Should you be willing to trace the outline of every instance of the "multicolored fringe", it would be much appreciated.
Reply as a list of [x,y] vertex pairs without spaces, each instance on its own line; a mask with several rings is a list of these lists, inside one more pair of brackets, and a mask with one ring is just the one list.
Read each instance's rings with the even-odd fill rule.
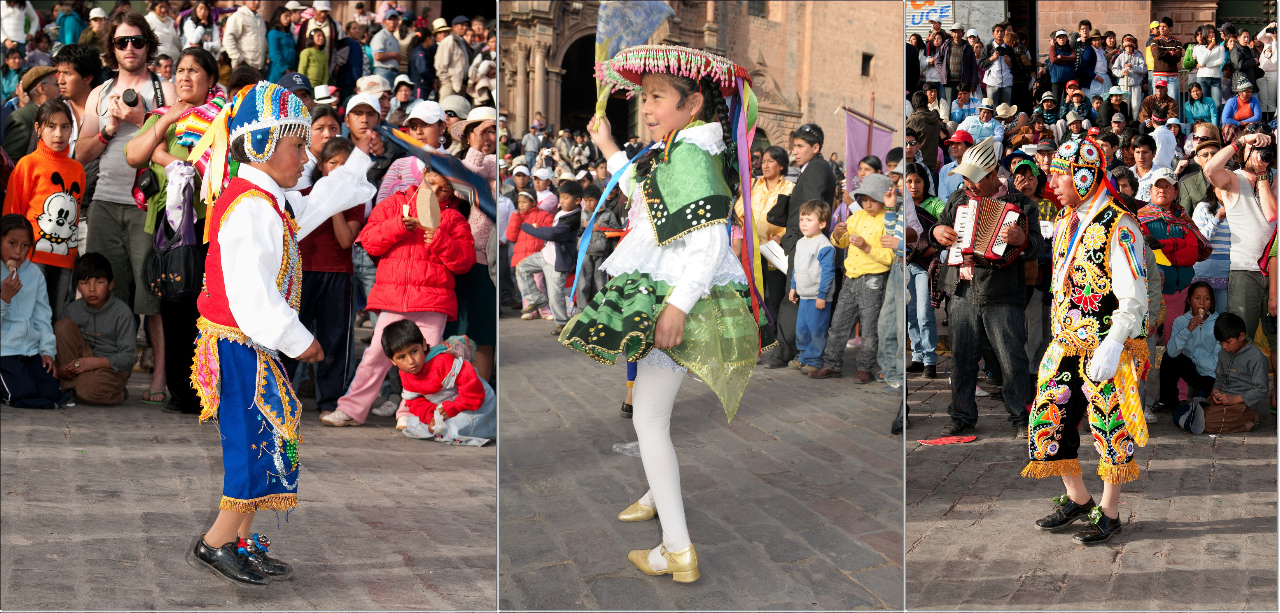
[[261,510],[286,510],[298,507],[297,494],[273,494],[249,500],[243,500],[223,496],[219,505],[220,509],[228,510],[238,513],[249,513]]
[[737,90],[736,78],[751,79],[746,69],[723,57],[687,47],[664,45],[641,45],[622,50],[613,58],[596,64],[595,78],[610,91],[625,90],[628,98],[642,91],[640,79],[643,74],[658,73],[682,76],[698,81],[707,76],[721,88],[723,95],[728,96]]
[[1080,476],[1083,472],[1077,459],[1064,459],[1066,460],[1042,461],[1031,461],[1020,474],[1024,477],[1037,479],[1054,476]]

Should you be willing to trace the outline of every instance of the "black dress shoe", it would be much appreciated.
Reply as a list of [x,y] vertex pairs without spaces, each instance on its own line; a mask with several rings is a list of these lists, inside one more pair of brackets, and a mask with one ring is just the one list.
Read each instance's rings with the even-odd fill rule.
[[937,379],[937,369],[936,365],[925,365],[923,369],[924,377],[928,379]]
[[1100,507],[1094,507],[1089,516],[1090,523],[1074,536],[1073,540],[1086,546],[1103,543],[1122,531],[1122,524],[1119,518],[1111,518],[1105,515]]
[[787,367],[787,362],[774,357],[765,358],[762,364],[766,369],[779,369]]
[[1077,520],[1086,517],[1093,509],[1098,508],[1091,497],[1085,504],[1074,503],[1067,495],[1065,494],[1053,499],[1059,507],[1051,514],[1035,522],[1037,528],[1043,531],[1057,531],[1069,526]]
[[913,361],[906,367],[905,371],[909,373],[919,373],[924,371],[925,365],[920,362]]
[[942,436],[954,436],[972,428],[973,426],[952,418],[951,422],[944,427],[941,432]]
[[268,548],[270,543],[266,536],[254,533],[250,539],[240,539],[239,548],[248,558],[253,567],[273,580],[283,580],[292,578],[293,570],[290,565],[268,555]]
[[621,408],[621,416],[624,418],[631,419],[633,416],[633,405],[629,403],[623,402]]
[[233,541],[216,548],[207,544],[203,538],[199,538],[193,548],[187,555],[188,562],[195,568],[208,570],[224,580],[235,585],[257,588],[265,587],[269,582],[267,575],[257,569],[250,561],[248,556],[239,552],[237,542]]
[[1029,423],[1015,423],[1013,426],[1013,437],[1016,439],[1027,439],[1029,435]]

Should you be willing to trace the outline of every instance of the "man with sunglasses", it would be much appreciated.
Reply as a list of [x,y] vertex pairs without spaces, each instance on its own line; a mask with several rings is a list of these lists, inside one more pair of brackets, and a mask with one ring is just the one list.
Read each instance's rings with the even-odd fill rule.
[[[152,338],[163,339],[158,299],[147,291],[148,283],[143,278],[144,263],[154,240],[145,230],[146,212],[135,200],[133,192],[138,173],[125,160],[124,147],[141,126],[147,113],[177,99],[175,84],[161,79],[147,68],[157,54],[158,40],[142,14],[131,10],[114,12],[104,30],[110,46],[103,63],[110,70],[118,70],[118,75],[90,92],[75,152],[76,159],[82,163],[99,162],[95,192],[88,208],[89,233],[86,252],[101,252],[111,264],[118,282],[114,291],[118,299],[128,302],[129,279],[134,281],[133,305],[135,314],[145,315]],[[150,385],[143,394],[143,403],[160,404],[166,400],[163,343],[154,342],[155,367]],[[125,94],[131,90],[137,97],[132,107],[124,102]]]

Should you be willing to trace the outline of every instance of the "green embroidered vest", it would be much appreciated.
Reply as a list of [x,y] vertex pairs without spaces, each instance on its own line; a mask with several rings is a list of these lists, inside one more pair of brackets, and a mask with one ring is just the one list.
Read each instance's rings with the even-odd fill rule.
[[723,160],[721,155],[713,155],[694,143],[677,140],[665,151],[657,153],[652,169],[640,186],[654,231],[656,243],[661,246],[703,226],[728,222],[733,203],[730,189],[723,176]]

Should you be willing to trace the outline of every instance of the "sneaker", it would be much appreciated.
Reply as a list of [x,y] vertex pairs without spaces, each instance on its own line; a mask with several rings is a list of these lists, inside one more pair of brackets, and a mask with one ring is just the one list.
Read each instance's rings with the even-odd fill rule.
[[525,320],[535,320],[539,318],[536,312],[530,312],[528,313],[523,313],[520,317],[520,319]]
[[321,418],[321,422],[326,425],[338,427],[345,426],[355,426],[360,425],[351,417],[339,410],[335,410]]
[[1013,438],[1018,439],[1027,439],[1029,435],[1029,424],[1025,423],[1017,423],[1013,425]]
[[389,417],[394,416],[399,407],[398,403],[391,400],[387,400],[381,405],[371,410],[371,414],[381,417]]
[[1157,423],[1157,417],[1151,408],[1144,409],[1144,418],[1147,424]]
[[850,346],[857,347],[862,347],[863,343],[862,337],[859,336],[854,338],[850,342]]
[[925,378],[930,379],[935,379],[938,377],[937,372],[937,365],[924,365],[923,372]]
[[409,425],[409,414],[404,414],[397,417],[396,430],[405,430]]
[[541,317],[543,318],[541,319],[548,321],[554,321],[554,316],[550,315],[545,315]]
[[532,313],[536,313],[540,308],[547,306],[544,302],[543,304],[531,304],[525,307],[521,310],[522,314]]
[[820,368],[811,365],[803,364],[798,369],[801,374],[808,375],[813,372],[817,371]]
[[1072,538],[1076,542],[1088,546],[1099,544],[1105,542],[1122,531],[1122,524],[1119,518],[1111,518],[1105,515],[1100,507],[1095,506],[1089,513],[1089,524]]
[[1064,494],[1053,499],[1058,506],[1051,514],[1035,522],[1036,527],[1043,531],[1056,531],[1067,527],[1079,519],[1086,518],[1096,506],[1094,501],[1091,497],[1085,504],[1078,504],[1070,500],[1068,495]]
[[951,422],[944,427],[941,432],[942,436],[954,436],[974,427],[970,425],[952,418]]
[[558,336],[562,333],[566,326],[567,325],[561,324],[563,325],[557,325],[553,330],[553,335]]
[[795,358],[788,363],[788,367],[795,369],[800,369],[805,365]]
[[975,386],[975,397],[988,397],[991,395],[980,387]]

